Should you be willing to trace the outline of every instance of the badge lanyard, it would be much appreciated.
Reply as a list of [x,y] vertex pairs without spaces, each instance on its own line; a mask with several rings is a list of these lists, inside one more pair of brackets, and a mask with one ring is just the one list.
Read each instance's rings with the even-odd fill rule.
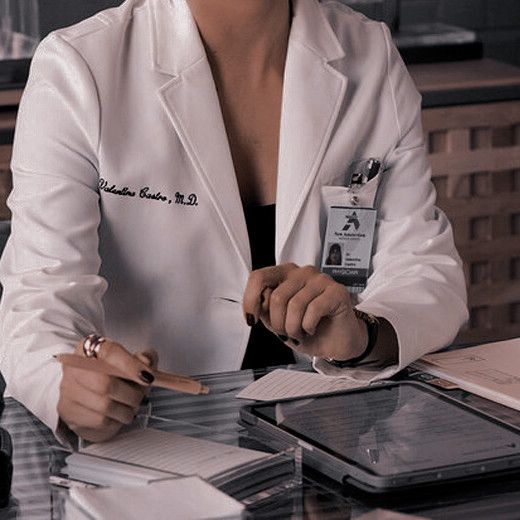
[[346,285],[350,293],[358,293],[364,290],[368,280],[377,216],[377,211],[374,206],[375,194],[372,199],[371,206],[360,205],[360,193],[369,181],[380,182],[376,178],[382,170],[382,163],[377,159],[370,159],[363,161],[357,161],[351,164],[348,170],[346,182],[347,192],[346,205],[331,205],[328,209],[328,216],[323,249],[321,271],[329,275],[336,281]]

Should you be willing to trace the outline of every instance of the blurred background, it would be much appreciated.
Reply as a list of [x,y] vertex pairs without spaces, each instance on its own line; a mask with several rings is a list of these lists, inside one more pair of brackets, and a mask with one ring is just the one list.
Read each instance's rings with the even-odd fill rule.
[[[395,41],[422,96],[424,136],[432,167],[432,179],[438,194],[437,204],[450,218],[459,252],[463,260],[469,296],[470,320],[457,339],[458,343],[496,340],[520,336],[520,0],[340,0],[370,17],[385,22],[391,27]],[[9,231],[10,212],[5,203],[12,185],[9,165],[18,105],[29,69],[31,55],[37,42],[51,31],[77,22],[103,9],[118,6],[122,0],[0,0],[0,251]]]
[[[407,27],[419,24],[444,24],[468,29],[475,32],[479,40],[483,42],[485,56],[494,58],[520,65],[520,0],[387,0],[383,1],[371,0],[341,0],[373,18],[387,21],[392,27],[396,28],[396,20],[400,20],[401,25]],[[40,22],[42,34],[46,34],[52,30],[80,20],[102,9],[119,5],[122,0],[39,0],[40,10]]]

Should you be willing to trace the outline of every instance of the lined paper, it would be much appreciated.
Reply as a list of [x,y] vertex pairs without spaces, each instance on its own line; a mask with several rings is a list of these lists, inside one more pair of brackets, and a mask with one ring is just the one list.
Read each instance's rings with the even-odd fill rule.
[[291,398],[310,396],[343,390],[359,388],[368,384],[350,379],[327,376],[312,372],[305,372],[283,369],[276,369],[248,386],[236,395],[237,398],[248,399],[263,401]]
[[[150,429],[142,429],[120,435],[108,442],[93,444],[84,449],[81,453],[115,460],[122,462],[146,467],[186,476],[196,475],[206,479],[210,478],[221,472],[230,470],[240,465],[268,457],[270,455],[262,452],[186,436],[173,432]],[[93,466],[100,467],[100,460],[91,459]],[[67,463],[70,468],[73,455],[67,459]]]

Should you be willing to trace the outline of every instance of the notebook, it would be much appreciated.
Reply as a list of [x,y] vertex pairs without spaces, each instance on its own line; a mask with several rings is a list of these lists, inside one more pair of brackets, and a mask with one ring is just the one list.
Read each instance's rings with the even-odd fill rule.
[[92,444],[78,452],[67,457],[66,465],[63,471],[71,478],[106,486],[117,485],[140,485],[173,476],[198,476],[206,479],[210,479],[220,474],[253,462],[270,458],[269,453],[224,444],[178,434],[174,432],[148,428],[135,430],[122,434],[107,442]]
[[520,337],[510,340],[484,344],[478,346],[426,355],[413,364],[414,367],[431,374],[457,384],[460,388],[514,409],[520,410]]

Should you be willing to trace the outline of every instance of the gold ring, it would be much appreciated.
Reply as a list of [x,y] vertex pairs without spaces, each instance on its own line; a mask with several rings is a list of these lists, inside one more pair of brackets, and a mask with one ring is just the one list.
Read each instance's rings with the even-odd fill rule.
[[96,358],[98,357],[99,353],[102,343],[106,341],[106,338],[103,337],[96,334],[90,334],[84,339],[83,344],[83,351],[86,357],[91,358],[93,357]]

